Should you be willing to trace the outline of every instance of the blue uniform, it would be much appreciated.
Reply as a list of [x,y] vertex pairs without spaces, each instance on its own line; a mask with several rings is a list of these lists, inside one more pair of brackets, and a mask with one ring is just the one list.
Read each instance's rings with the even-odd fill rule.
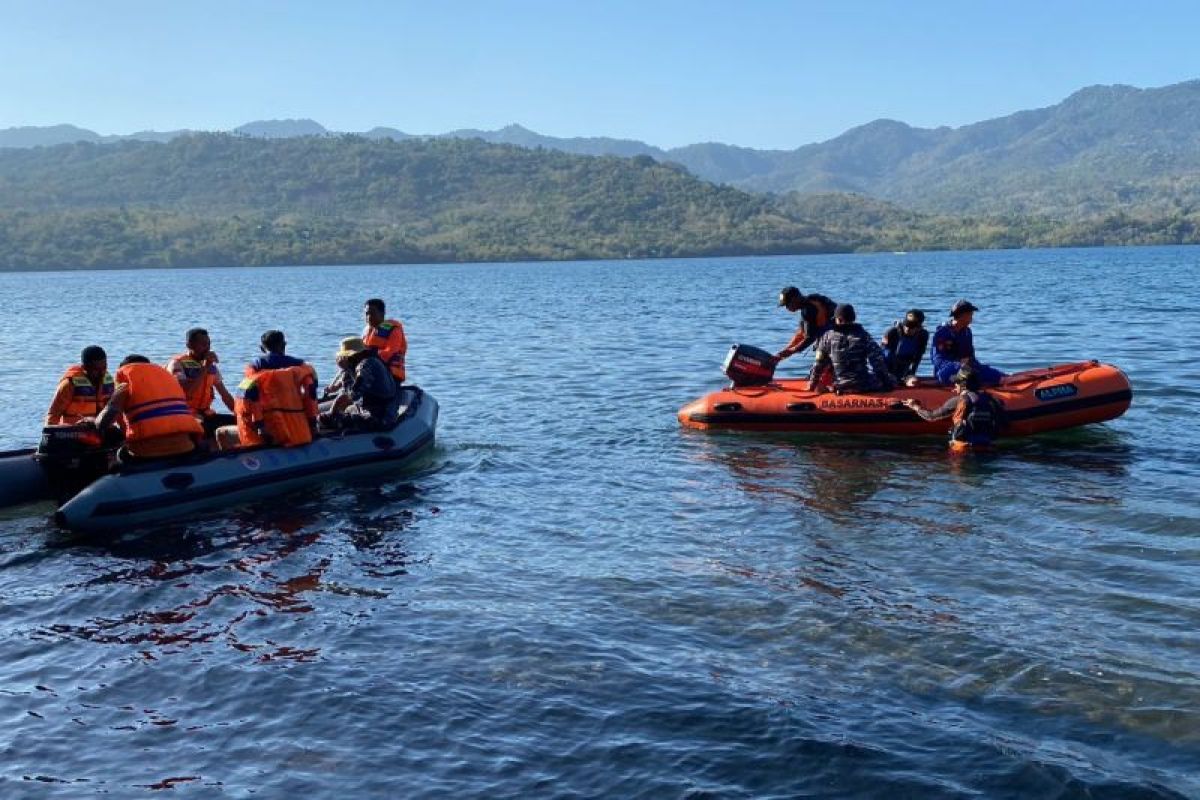
[[949,385],[962,366],[962,359],[969,359],[970,365],[978,375],[982,384],[998,384],[1005,374],[989,366],[981,364],[976,360],[972,333],[969,327],[956,331],[950,322],[938,327],[935,332],[931,352],[931,360],[935,375],[940,384]]

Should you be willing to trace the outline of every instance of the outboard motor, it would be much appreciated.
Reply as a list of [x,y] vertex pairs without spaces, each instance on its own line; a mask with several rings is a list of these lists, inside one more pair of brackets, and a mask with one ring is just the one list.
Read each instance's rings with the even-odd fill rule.
[[56,499],[60,504],[78,493],[87,486],[110,471],[115,462],[115,455],[119,442],[105,441],[93,425],[52,425],[44,427],[35,458],[46,471]]
[[774,355],[758,348],[741,344],[735,344],[731,348],[723,364],[723,371],[736,387],[765,385],[772,382],[777,362]]

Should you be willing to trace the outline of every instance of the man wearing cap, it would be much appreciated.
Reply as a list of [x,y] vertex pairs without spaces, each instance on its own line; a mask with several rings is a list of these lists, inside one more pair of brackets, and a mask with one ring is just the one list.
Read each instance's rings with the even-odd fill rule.
[[854,393],[892,390],[896,383],[886,364],[881,348],[856,320],[856,312],[852,305],[842,304],[835,308],[833,327],[819,338],[814,348],[815,359],[809,378],[809,391],[815,391],[822,383],[822,372],[833,370],[833,389],[839,393]]
[[890,372],[898,382],[911,378],[915,380],[916,372],[928,346],[929,332],[923,328],[924,314],[920,309],[910,309],[903,320],[897,321],[883,336],[882,343],[885,356]]
[[950,385],[961,368],[968,367],[977,375],[982,386],[997,385],[1005,374],[989,366],[981,364],[976,360],[971,325],[974,313],[978,308],[966,300],[958,300],[950,311],[950,320],[937,328],[934,334],[931,359],[937,381],[943,385]]
[[341,348],[335,356],[341,373],[335,381],[338,391],[334,399],[322,404],[321,422],[323,426],[338,429],[372,430],[391,427],[397,421],[401,397],[400,389],[388,368],[373,348],[368,347],[360,337],[342,339]]
[[827,297],[819,294],[803,295],[797,287],[789,286],[779,291],[778,306],[785,307],[789,312],[801,314],[796,332],[785,348],[776,354],[776,360],[781,361],[804,350],[815,342],[832,325],[835,303]]

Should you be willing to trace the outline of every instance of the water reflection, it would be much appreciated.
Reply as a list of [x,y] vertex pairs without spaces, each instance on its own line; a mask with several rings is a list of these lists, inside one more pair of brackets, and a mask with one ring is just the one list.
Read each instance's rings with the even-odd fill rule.
[[166,525],[114,536],[93,535],[57,541],[56,547],[95,553],[105,569],[81,582],[65,585],[65,591],[88,591],[103,586],[141,587],[175,600],[169,607],[140,607],[119,615],[91,617],[84,622],[53,623],[35,635],[42,637],[69,637],[136,648],[140,658],[152,660],[193,648],[220,645],[251,655],[259,663],[312,661],[320,656],[320,647],[304,646],[304,628],[283,620],[318,611],[322,596],[350,596],[378,601],[389,598],[395,581],[409,574],[410,566],[423,560],[412,555],[404,537],[425,514],[400,505],[397,499],[412,499],[420,493],[415,483],[367,488],[333,487],[306,496],[244,506],[220,516],[209,516],[187,524]]

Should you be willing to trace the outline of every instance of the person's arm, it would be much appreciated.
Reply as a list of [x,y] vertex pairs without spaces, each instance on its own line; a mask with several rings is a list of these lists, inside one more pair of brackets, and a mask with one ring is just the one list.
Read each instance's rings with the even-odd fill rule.
[[911,398],[902,401],[903,404],[915,412],[925,421],[937,421],[952,416],[958,407],[962,397],[956,395],[951,397],[939,408],[933,411],[925,410],[919,400]]
[[867,354],[868,360],[875,375],[882,385],[885,391],[889,391],[895,387],[896,383],[895,379],[888,368],[881,349],[873,340],[866,338],[866,342],[868,350]]
[[907,365],[904,377],[915,376],[920,364],[923,359],[928,347],[929,333],[926,329],[921,329],[918,333],[918,348],[916,356]]
[[808,391],[817,391],[819,386],[822,375],[826,369],[832,368],[831,358],[819,343],[817,347],[814,351],[815,355],[814,362],[809,375]]
[[223,377],[217,368],[214,365],[215,374],[214,385],[214,389],[221,398],[230,412],[236,413],[235,399],[223,383]]
[[898,329],[894,326],[887,330],[881,338],[881,342],[883,349],[893,354],[897,348],[898,340]]
[[59,384],[46,415],[45,424],[50,425],[57,424],[72,400],[73,388],[70,379],[63,379]]
[[117,425],[127,403],[128,393],[128,384],[119,384],[105,407],[95,421],[97,429],[102,432],[109,428]]

